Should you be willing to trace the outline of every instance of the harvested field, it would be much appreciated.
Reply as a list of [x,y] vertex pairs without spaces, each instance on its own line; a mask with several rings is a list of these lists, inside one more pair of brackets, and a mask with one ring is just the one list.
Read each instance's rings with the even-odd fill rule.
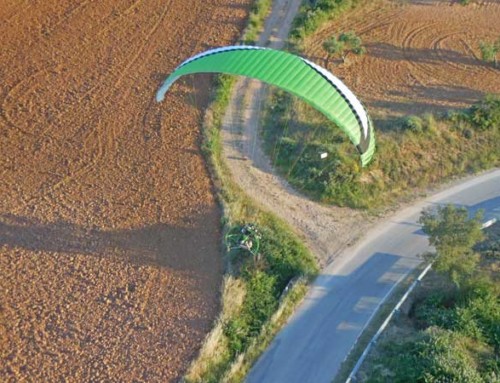
[[324,28],[306,41],[306,54],[319,62],[327,57],[321,46],[324,40],[331,35],[353,30],[360,36],[368,52],[362,57],[349,56],[345,64],[337,62],[328,67],[342,78],[368,106],[379,127],[386,122],[405,115],[429,112],[442,112],[455,108],[467,107],[488,93],[500,93],[500,70],[482,61],[479,46],[480,40],[494,42],[500,35],[500,2],[495,0],[473,1],[468,6],[462,6],[456,1],[422,0],[400,1],[379,0],[370,2]]
[[174,88],[161,106],[154,103],[154,94],[162,79],[183,59],[206,48],[228,44],[240,37],[252,0],[116,1],[6,1],[0,7],[1,32],[0,39],[0,197],[0,381],[5,382],[25,381],[42,382],[67,381],[165,382],[178,380],[195,354],[218,312],[222,269],[219,226],[220,213],[200,150],[199,120],[208,99],[207,78],[187,79]]

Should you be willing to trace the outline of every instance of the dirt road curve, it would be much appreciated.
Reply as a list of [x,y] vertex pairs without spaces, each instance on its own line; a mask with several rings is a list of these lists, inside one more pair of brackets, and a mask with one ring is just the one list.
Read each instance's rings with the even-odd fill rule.
[[0,198],[0,378],[1,382],[28,381],[45,382],[62,381],[175,382],[195,354],[218,311],[218,291],[222,270],[219,254],[219,211],[199,148],[199,119],[208,95],[193,91],[192,78],[178,84],[160,106],[154,103],[154,94],[163,77],[185,58],[208,47],[230,44],[240,36],[251,0],[116,1],[29,1],[5,0],[0,7]]
[[[330,206],[324,206],[309,200],[292,189],[282,178],[278,177],[261,148],[258,135],[261,112],[267,87],[258,81],[240,80],[237,84],[223,124],[224,155],[235,179],[251,196],[265,207],[284,219],[302,236],[323,266],[330,262],[339,250],[355,239],[368,224],[361,212]],[[259,41],[259,45],[280,49],[288,35],[292,20],[301,2],[300,0],[279,0],[274,3],[272,13],[266,23],[265,30]]]

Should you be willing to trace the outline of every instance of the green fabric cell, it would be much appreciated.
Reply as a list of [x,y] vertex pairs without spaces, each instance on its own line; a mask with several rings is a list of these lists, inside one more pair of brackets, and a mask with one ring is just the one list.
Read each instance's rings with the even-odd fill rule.
[[210,50],[194,56],[180,64],[166,80],[158,91],[156,98],[158,102],[162,101],[171,85],[180,77],[184,75],[200,73],[222,73],[243,76],[256,79],[283,89],[299,97],[324,114],[346,133],[360,153],[362,166],[366,166],[372,159],[375,149],[375,142],[373,125],[364,107],[346,85],[326,69],[304,58],[285,52],[266,48],[250,46],[230,46]]

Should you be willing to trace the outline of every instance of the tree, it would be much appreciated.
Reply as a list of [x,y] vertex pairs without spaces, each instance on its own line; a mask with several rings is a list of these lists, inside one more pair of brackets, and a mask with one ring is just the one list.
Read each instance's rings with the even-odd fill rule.
[[429,235],[429,243],[436,248],[436,254],[427,254],[426,258],[434,261],[433,267],[437,271],[448,275],[457,286],[468,276],[473,273],[479,260],[479,255],[473,251],[473,246],[484,238],[481,228],[482,213],[478,213],[473,217],[469,219],[467,209],[462,207],[456,207],[452,205],[447,205],[438,207],[436,212],[429,209],[423,211],[419,220],[423,227],[423,231]]
[[354,33],[356,32],[350,31],[351,32],[342,33],[338,38],[334,35],[330,37],[323,42],[323,49],[327,52],[326,66],[330,61],[332,56],[339,56],[342,58],[342,62],[345,62],[348,54],[350,53],[358,55],[363,55],[366,51],[362,44],[361,38]]
[[336,36],[331,36],[331,37],[324,41],[323,44],[323,49],[326,51],[327,55],[325,66],[327,66],[330,61],[332,56],[342,55],[342,53],[345,49],[344,44],[343,42],[338,40]]
[[488,42],[482,41],[479,43],[479,47],[481,51],[481,54],[482,60],[488,63],[493,63],[496,68],[498,63],[497,60],[497,55],[499,51],[500,53],[500,37],[499,37],[496,42]]

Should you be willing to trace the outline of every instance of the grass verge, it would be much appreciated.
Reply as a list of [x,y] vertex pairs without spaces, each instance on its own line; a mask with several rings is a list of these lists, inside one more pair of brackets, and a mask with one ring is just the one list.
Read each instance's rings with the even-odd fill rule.
[[[185,382],[241,382],[253,363],[267,346],[305,294],[307,282],[316,275],[318,270],[312,255],[285,223],[263,209],[246,195],[232,180],[230,172],[222,158],[222,145],[220,131],[223,116],[231,95],[234,79],[228,76],[219,76],[215,100],[207,112],[203,129],[204,137],[203,150],[209,162],[224,214],[223,221],[226,232],[250,222],[257,226],[261,234],[259,256],[254,256],[247,251],[238,249],[227,254],[227,274],[224,280],[222,297],[223,309],[214,329],[208,337],[197,359],[191,366],[185,378]],[[292,282],[297,280],[284,296],[283,292]]]
[[[275,91],[271,96],[264,119],[263,136],[267,153],[278,170],[294,187],[313,198],[327,203],[356,208],[378,209],[405,198],[411,198],[417,190],[424,190],[447,179],[491,168],[500,165],[500,95],[490,95],[467,110],[450,112],[446,115],[436,116],[428,114],[423,116],[411,116],[400,121],[391,129],[377,132],[377,152],[373,161],[365,170],[361,171],[357,152],[341,130],[311,107],[284,92]],[[320,153],[329,153],[326,159],[320,158]]]

